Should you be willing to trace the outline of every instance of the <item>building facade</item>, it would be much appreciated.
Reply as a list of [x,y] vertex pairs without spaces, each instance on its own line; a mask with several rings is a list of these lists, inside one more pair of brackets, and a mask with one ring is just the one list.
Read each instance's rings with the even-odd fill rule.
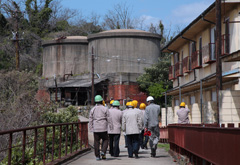
[[162,109],[162,122],[165,126],[167,118],[167,124],[173,123],[177,123],[177,117],[176,112],[181,102],[185,102],[190,111],[189,119],[191,123],[213,123],[217,122],[217,95],[220,95],[220,100],[219,120],[220,124],[229,123],[234,123],[236,126],[240,121],[240,105],[239,101],[240,95],[240,42],[240,1],[233,0],[227,1],[221,3],[221,37],[222,44],[221,48],[222,52],[220,57],[222,64],[222,89],[220,93],[216,93],[216,56],[215,52],[216,30],[216,13],[215,2],[204,11],[163,48],[162,51],[172,53],[171,64],[169,71],[169,79],[173,81],[173,89],[169,90],[166,94],[173,96],[172,107],[168,107],[166,113],[166,109]]
[[92,64],[94,64],[94,71],[95,75],[94,79],[95,87],[95,94],[99,94],[103,96],[105,100],[115,99],[119,100],[123,103],[126,99],[137,99],[144,102],[147,96],[140,92],[137,85],[136,80],[138,76],[144,73],[144,68],[148,67],[157,62],[160,54],[160,41],[161,37],[159,35],[139,30],[131,29],[118,29],[92,34],[86,37],[82,36],[70,36],[44,42],[43,47],[43,73],[41,83],[42,90],[49,90],[52,100],[64,100],[64,101],[74,105],[83,105],[90,104],[91,96],[91,82]]

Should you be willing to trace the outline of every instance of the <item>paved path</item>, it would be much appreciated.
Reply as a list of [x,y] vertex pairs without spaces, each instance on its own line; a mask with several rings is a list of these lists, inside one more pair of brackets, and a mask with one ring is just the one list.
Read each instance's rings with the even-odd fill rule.
[[[139,159],[132,158],[128,158],[128,155],[127,150],[124,146],[125,140],[124,142],[124,137],[122,134],[120,141],[120,157],[114,158],[116,157],[112,157],[108,154],[105,156],[107,156],[107,160],[96,161],[93,149],[92,150],[88,152],[78,156],[71,160],[63,164],[66,165],[81,165],[79,164],[86,165],[92,165],[97,164],[102,165],[100,164],[107,165],[126,165],[124,164],[130,165],[134,164],[138,165],[142,164],[147,165],[153,165],[157,164],[164,165],[177,165],[175,164],[177,163],[173,162],[173,158],[163,149],[159,148],[157,150],[156,157],[154,158],[150,157],[150,149],[146,150],[144,149],[140,149],[139,154]],[[89,142],[92,147],[93,145],[93,134],[89,132]]]

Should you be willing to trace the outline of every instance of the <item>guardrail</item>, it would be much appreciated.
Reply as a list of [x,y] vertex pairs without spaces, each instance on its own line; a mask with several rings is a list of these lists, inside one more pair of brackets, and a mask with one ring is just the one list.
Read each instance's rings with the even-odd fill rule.
[[196,164],[219,164],[223,165],[234,164],[238,164],[240,161],[240,155],[239,157],[240,149],[240,128],[232,128],[233,124],[228,124],[228,128],[223,127],[219,127],[219,125],[215,124],[173,124],[169,124],[168,127],[169,136],[170,150],[179,155],[184,155],[188,157],[191,163]]
[[88,122],[75,122],[73,123],[65,123],[44,125],[24,128],[0,132],[0,137],[1,145],[0,152],[2,160],[1,159],[2,163],[13,164],[29,164],[30,162],[34,164],[54,164],[58,162],[85,150],[89,150],[88,141]]
[[168,127],[160,127],[160,138],[159,142],[164,143],[168,143]]

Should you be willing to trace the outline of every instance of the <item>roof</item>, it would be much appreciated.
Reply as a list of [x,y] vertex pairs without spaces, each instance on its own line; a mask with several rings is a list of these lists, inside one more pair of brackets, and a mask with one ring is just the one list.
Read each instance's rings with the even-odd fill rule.
[[92,40],[102,38],[125,37],[136,37],[140,38],[138,37],[147,38],[154,38],[160,40],[161,38],[162,37],[158,34],[156,34],[148,32],[142,30],[130,29],[114,29],[116,30],[111,30],[105,31],[98,33],[96,33],[88,35],[88,40]]
[[[74,79],[70,80],[63,82],[58,83],[57,86],[63,88],[79,87],[83,87],[84,88],[92,86],[92,80],[90,79]],[[94,84],[97,84],[103,81],[107,80],[106,76],[105,78],[94,79]],[[48,88],[55,88],[55,86],[51,86]]]
[[[182,43],[186,41],[186,40],[181,37],[185,37],[189,39],[192,39],[192,37],[208,26],[209,26],[209,21],[213,23],[215,22],[216,15],[215,12],[215,2],[214,2],[205,10],[195,19],[186,27],[176,36],[165,46],[163,47],[161,51],[166,52],[168,52],[177,51],[173,49],[177,49]],[[232,9],[235,5],[240,3],[239,1],[229,1],[227,2],[222,2],[222,15]]]

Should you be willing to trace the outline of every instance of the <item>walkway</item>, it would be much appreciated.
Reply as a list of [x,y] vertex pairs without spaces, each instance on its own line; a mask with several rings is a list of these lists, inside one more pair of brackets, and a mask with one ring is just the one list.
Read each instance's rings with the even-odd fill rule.
[[[88,152],[78,156],[71,160],[63,164],[66,165],[77,165],[81,164],[88,165],[99,164],[110,165],[114,164],[115,165],[126,165],[124,164],[130,165],[134,164],[138,165],[142,164],[147,165],[153,165],[157,164],[164,165],[177,165],[175,164],[177,163],[173,162],[173,158],[163,149],[159,148],[157,149],[157,153],[155,158],[150,157],[150,149],[146,150],[144,149],[140,149],[139,155],[139,159],[132,158],[128,158],[128,155],[127,150],[124,146],[124,137],[122,134],[120,141],[120,148],[121,152],[120,153],[120,157],[114,158],[116,157],[111,157],[108,153],[107,156],[107,160],[96,161],[93,149],[92,150]],[[92,147],[93,145],[93,134],[89,132],[89,142]]]

